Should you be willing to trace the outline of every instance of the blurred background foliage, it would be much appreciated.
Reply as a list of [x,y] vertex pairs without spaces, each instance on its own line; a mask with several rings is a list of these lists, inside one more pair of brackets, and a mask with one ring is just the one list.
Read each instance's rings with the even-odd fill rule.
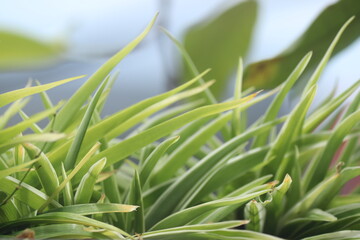
[[[136,13],[137,22],[123,23],[128,27],[122,34],[118,44],[108,44],[112,37],[100,30],[86,41],[77,41],[76,34],[82,29],[76,21],[71,21],[67,28],[57,32],[53,38],[39,37],[29,31],[19,31],[3,24],[0,17],[0,75],[1,93],[24,86],[29,78],[38,79],[43,83],[82,74],[88,74],[127,42],[138,26],[148,23],[147,14],[141,14],[140,8],[147,8],[152,16],[157,9],[161,12],[157,24],[164,27],[176,36],[183,45],[199,70],[212,69],[205,80],[217,79],[212,89],[218,99],[225,99],[229,88],[229,81],[233,81],[235,70],[239,57],[243,57],[246,67],[243,88],[255,87],[257,89],[272,89],[284,81],[297,62],[309,51],[313,50],[313,57],[307,71],[311,72],[322,56],[340,27],[347,19],[360,14],[360,0],[322,1],[324,6],[314,19],[307,20],[311,22],[294,42],[286,42],[287,47],[273,56],[267,56],[260,61],[253,57],[258,48],[256,39],[260,34],[256,34],[261,28],[261,7],[266,4],[262,0],[232,1],[215,0],[207,2],[209,6],[204,6],[204,0],[191,5],[191,1],[184,1],[182,7],[188,7],[188,16],[183,14],[177,0],[160,0],[147,2],[135,1],[130,4],[125,1],[119,1],[122,5],[120,12]],[[121,108],[146,97],[165,90],[191,78],[191,74],[173,45],[160,30],[155,29],[146,41],[138,48],[138,52],[147,51],[146,55],[141,55],[135,52],[129,64],[120,68],[120,77],[128,81],[130,85],[122,83],[115,90],[128,87],[123,93],[133,93],[124,95],[118,93],[112,96]],[[344,34],[336,48],[333,56],[345,49],[357,40],[360,34],[360,17],[356,17]],[[306,11],[305,6],[302,12],[289,13],[294,18],[282,19],[283,23],[292,25],[288,30],[299,28],[299,16]],[[279,38],[285,41],[288,31],[280,32],[272,29],[275,39],[264,39],[275,46]],[[90,1],[84,11],[89,10],[91,6],[95,9],[99,1]],[[103,2],[99,10],[116,7],[110,0],[107,7]],[[60,5],[53,4],[49,14],[57,8],[61,12]],[[117,39],[116,34],[119,30],[109,27],[114,34],[112,41]],[[156,45],[156,50],[144,50],[148,45]],[[175,24],[184,21],[181,32]],[[303,5],[311,8],[311,1],[303,1]],[[340,79],[340,81],[349,81],[348,85],[358,79]],[[21,7],[26,8],[24,1],[16,0]],[[360,75],[358,69],[353,69],[355,77]],[[66,97],[68,89],[64,89],[61,98]],[[46,7],[42,1],[37,0],[38,6]],[[100,38],[98,46],[90,44]],[[12,9],[10,3],[2,9]],[[80,82],[69,87],[76,89]],[[94,16],[93,21],[105,15]],[[206,10],[199,11],[201,4]],[[274,12],[279,11],[274,4]],[[155,51],[158,56],[153,58]],[[332,81],[339,76],[333,76]],[[304,16],[305,21],[309,16]]]

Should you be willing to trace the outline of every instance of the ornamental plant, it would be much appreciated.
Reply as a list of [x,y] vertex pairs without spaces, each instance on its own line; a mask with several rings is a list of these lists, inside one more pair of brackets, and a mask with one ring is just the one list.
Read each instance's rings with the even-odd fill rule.
[[[80,77],[68,79],[44,85],[30,86],[0,95],[0,107],[8,106],[0,120],[0,237],[38,238],[145,239],[303,239],[311,240],[332,239],[359,239],[360,209],[358,187],[342,195],[342,189],[347,182],[360,174],[359,130],[360,110],[360,94],[356,95],[349,105],[342,104],[359,88],[360,80],[337,97],[332,92],[323,103],[313,107],[312,103],[317,91],[317,81],[341,35],[352,20],[347,21],[339,31],[307,83],[297,104],[287,115],[277,116],[285,98],[310,61],[312,53],[306,54],[297,64],[285,82],[277,88],[265,93],[242,90],[242,60],[239,64],[233,99],[218,103],[209,89],[213,82],[204,82],[203,78],[209,70],[199,73],[183,47],[168,33],[178,46],[195,76],[184,84],[167,92],[140,102],[105,118],[100,115],[116,75],[111,71],[129,52],[137,46],[150,30],[155,18],[147,28],[135,39],[105,63],[66,101],[54,105],[45,91]],[[30,101],[28,96],[40,93],[45,110],[28,117],[22,109]],[[247,122],[247,110],[260,101],[270,101],[269,96],[274,96],[267,110],[254,122]],[[16,114],[24,120],[10,127],[6,124]],[[46,118],[49,124],[42,128],[37,123]]]

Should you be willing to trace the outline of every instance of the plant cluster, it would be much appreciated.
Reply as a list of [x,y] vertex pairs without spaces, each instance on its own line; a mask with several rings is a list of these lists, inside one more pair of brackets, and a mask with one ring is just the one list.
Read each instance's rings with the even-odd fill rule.
[[[341,190],[347,182],[360,174],[359,128],[360,112],[360,94],[345,108],[342,104],[359,88],[359,81],[338,96],[331,93],[325,101],[309,110],[316,93],[318,79],[342,33],[351,20],[342,27],[310,78],[296,106],[286,116],[277,116],[285,98],[310,61],[312,52],[302,58],[284,83],[274,90],[262,94],[242,89],[242,63],[240,59],[233,100],[218,103],[209,89],[213,82],[204,82],[203,78],[209,70],[199,74],[189,57],[186,62],[196,77],[184,84],[167,92],[140,102],[105,118],[101,118],[101,112],[116,75],[110,72],[147,35],[155,18],[143,33],[108,61],[84,83],[70,99],[54,106],[45,90],[78,78],[20,89],[0,95],[0,107],[11,104],[0,118],[0,233],[2,237],[68,238],[131,239],[303,239],[311,240],[332,239],[359,239],[360,207],[358,189],[353,189],[351,194],[341,195]],[[26,97],[37,93],[41,95],[46,110],[28,117],[21,109],[30,101]],[[261,101],[269,101],[270,95],[274,97],[266,112],[255,122],[247,123],[247,109]],[[18,113],[24,120],[7,128],[7,122]],[[39,127],[38,121],[48,118],[48,125],[43,128]],[[184,56],[188,56],[180,43],[176,42]]]

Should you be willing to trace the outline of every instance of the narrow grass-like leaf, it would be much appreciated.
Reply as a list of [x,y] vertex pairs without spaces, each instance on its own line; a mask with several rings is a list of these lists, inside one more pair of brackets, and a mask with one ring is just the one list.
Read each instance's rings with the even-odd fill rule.
[[[255,133],[262,130],[266,130],[266,127],[272,127],[274,123],[269,123],[264,125],[246,132],[238,136],[225,144],[220,148],[217,149],[200,161],[197,165],[192,168],[187,172],[177,179],[175,183],[165,191],[163,195],[154,203],[148,213],[147,217],[148,221],[154,221],[169,214],[175,207],[179,202],[194,185],[193,181],[202,177],[220,161],[218,160],[223,158],[241,144],[253,137]],[[224,181],[215,181],[217,182],[212,181],[216,175],[209,180],[209,183],[205,186],[209,186],[212,190],[216,189],[214,187],[210,182],[216,184],[217,187],[219,183],[224,184]],[[230,178],[234,175],[220,175],[226,178]],[[231,168],[236,171],[237,168]],[[253,162],[260,158],[256,158]]]
[[[34,123],[29,126],[34,133],[39,133],[37,134],[43,133],[43,129],[39,127],[36,123]],[[30,119],[30,118],[26,113],[21,110],[19,111],[19,115],[24,121]],[[50,116],[52,115],[50,115],[49,118],[51,118]]]
[[163,142],[156,147],[150,155],[149,155],[141,166],[139,176],[141,184],[143,187],[147,182],[149,175],[150,177],[153,172],[154,168],[159,160],[164,154],[169,147],[173,144],[178,141],[180,137],[179,136],[175,136],[168,139]]
[[[208,72],[208,70],[186,83],[172,90],[154,97],[144,100],[136,104],[105,119],[99,123],[89,128],[86,134],[83,145],[86,146],[91,146],[97,142],[98,140],[102,138],[107,134],[114,129],[114,125],[124,122],[129,119],[151,106],[159,102],[168,98],[177,93],[189,87],[195,83],[199,77]],[[64,155],[68,150],[71,144],[70,141],[60,147],[53,152],[49,153],[49,157],[55,165],[59,163],[65,157]],[[117,132],[114,136],[118,136]],[[138,119],[140,121],[144,119]],[[166,105],[162,105],[165,107]],[[82,154],[82,150],[80,154]],[[146,115],[143,116],[146,117]]]
[[302,240],[345,240],[343,239],[349,240],[353,239],[355,240],[360,238],[360,231],[355,231],[357,230],[351,231],[352,230],[348,230],[346,231],[341,231],[324,234],[314,236],[305,238]]
[[121,212],[125,213],[127,212],[131,212],[135,211],[138,207],[138,206],[122,204],[106,203],[94,203],[90,204],[79,204],[53,209],[47,212],[68,212],[81,215],[88,215],[102,213],[106,213]]
[[[243,74],[243,61],[241,57],[240,56],[239,60],[236,77],[234,91],[234,100],[240,99],[241,97],[242,90]],[[236,136],[240,134],[241,130],[241,110],[239,109],[234,109],[233,111],[232,126],[233,136]]]
[[[311,104],[316,92],[316,86],[312,87],[306,95],[302,100],[295,108],[290,114],[286,121],[282,127],[281,130],[271,148],[267,154],[264,160],[263,165],[267,165],[272,171],[270,172],[275,172],[281,163],[282,160],[289,148],[290,148],[293,141],[298,135],[302,126],[307,111]],[[282,178],[284,176],[277,176]]]
[[[181,43],[168,31],[164,28],[160,28],[166,35],[175,45],[181,54],[184,60],[192,75],[193,76],[198,76],[199,72],[189,54]],[[204,92],[204,98],[208,104],[213,104],[217,103],[217,101],[212,92],[208,89]],[[199,85],[201,85],[205,84],[205,80],[202,78],[198,80]]]
[[[73,200],[73,189],[70,181],[66,183],[63,192],[63,200],[64,206],[66,206],[73,205],[74,201]],[[62,175],[62,176],[64,180],[67,179],[67,175],[64,166],[63,162],[61,165]],[[61,185],[58,187],[59,188]],[[56,193],[56,190],[55,191]]]
[[[20,181],[12,177],[8,176],[2,179],[1,178],[0,190],[6,193],[7,194],[12,194],[15,189],[18,188],[18,189],[14,195],[14,198],[26,204],[32,208],[34,209],[38,209],[49,197],[45,194],[37,189],[25,183],[21,183],[21,187],[19,188]],[[56,207],[61,207],[61,206],[57,201],[53,200],[48,203]]]
[[341,36],[350,23],[354,20],[354,17],[351,17],[351,18],[347,20],[338,32],[328,48],[320,62],[312,75],[309,80],[303,92],[302,98],[303,97],[304,98],[308,91],[314,86],[315,86],[321,74],[330,58],[333,51]]
[[84,77],[86,75],[84,75],[76,77],[70,78],[55,82],[38,86],[24,88],[12,91],[6,93],[0,94],[0,107],[2,107],[10,103],[28,96],[45,91],[68,82],[79,79]]
[[182,226],[180,227],[170,228],[162,230],[146,232],[141,236],[147,238],[170,237],[178,235],[179,235],[179,237],[183,236],[183,234],[191,232],[201,232],[213,230],[217,230],[229,228],[234,228],[248,223],[248,221],[244,220],[242,221],[229,221],[214,223],[201,224],[193,225]]
[[337,97],[328,102],[313,113],[311,115],[306,121],[304,125],[304,133],[308,133],[311,132],[320,124],[331,114],[353,93],[359,88],[360,84],[360,80],[356,82],[345,91]]
[[[235,197],[240,195],[254,192],[273,188],[275,184],[274,182],[266,183],[268,184],[262,184],[264,183],[272,177],[271,175],[267,175],[267,176],[262,177],[251,182],[228,194],[224,197]],[[234,213],[238,207],[236,205],[234,206],[227,206],[220,208],[208,213],[209,214],[204,214],[197,218],[193,221],[201,223],[211,222],[215,222],[220,221],[226,218],[229,214]]]
[[54,212],[50,213],[43,214],[33,217],[25,218],[14,221],[9,222],[0,226],[0,232],[10,231],[8,229],[21,228],[35,224],[41,224],[64,223],[72,223],[79,224],[87,226],[91,226],[108,230],[117,232],[125,236],[131,237],[126,232],[109,224],[104,223],[87,217],[82,216],[77,214],[65,212]]
[[52,142],[57,141],[65,137],[66,137],[66,135],[61,133],[43,133],[41,134],[31,134],[23,136],[16,137],[6,142],[7,143],[0,144],[0,152],[4,152],[4,151],[17,145],[20,144],[27,142]]
[[99,143],[98,143],[94,145],[84,157],[75,167],[68,176],[68,177],[63,179],[63,181],[59,186],[53,193],[45,203],[40,207],[38,212],[40,212],[40,213],[49,205],[52,200],[52,199],[56,198],[56,197],[66,186],[78,172],[83,166],[98,149],[99,149],[100,145]]
[[2,170],[0,170],[0,179],[1,179],[12,174],[22,170],[26,167],[30,165],[31,165],[37,161],[39,161],[39,159],[37,159],[21,164],[17,164],[16,166]]
[[[107,166],[119,161],[130,155],[132,153],[144,146],[155,141],[160,138],[167,135],[173,131],[190,122],[195,120],[225,111],[230,110],[236,107],[253,98],[257,94],[254,94],[240,100],[227,102],[208,106],[201,107],[171,119],[147,130],[137,135],[127,139],[109,148],[98,154],[87,163],[88,166],[96,161],[100,158],[107,157]],[[118,151],[122,148],[121,152]]]
[[49,116],[50,115],[55,113],[57,109],[61,106],[62,103],[59,103],[58,105],[51,109],[46,110],[41,112],[34,115],[29,119],[21,122],[13,126],[4,129],[0,131],[0,143],[6,142],[10,138],[14,137],[22,132],[33,124]]
[[136,38],[117,53],[98,69],[86,82],[81,88],[76,91],[65,105],[59,112],[56,119],[54,126],[54,131],[60,131],[64,130],[71,120],[74,115],[81,107],[91,94],[113,69],[117,64],[139,44],[151,29],[158,15],[156,15],[142,33],[136,37]]
[[45,154],[40,149],[33,145],[29,143],[22,144],[30,157],[32,159],[40,159],[34,163],[36,172],[43,187],[45,191],[48,196],[51,196],[53,192],[59,185],[59,181],[55,170],[53,166]]
[[169,179],[175,175],[176,171],[184,165],[188,159],[196,153],[200,148],[203,145],[227,123],[231,118],[231,113],[220,116],[205,126],[204,126],[194,134],[188,137],[185,142],[176,148],[166,160],[166,161],[159,169],[155,174],[156,182],[162,182]]
[[11,118],[13,116],[19,112],[29,101],[31,99],[27,98],[29,99],[21,99],[17,101],[16,101],[6,110],[4,114],[0,116],[0,130],[3,129]]
[[137,123],[154,113],[178,101],[189,97],[202,92],[214,83],[214,81],[210,81],[203,85],[183,92],[177,94],[169,97],[141,111],[141,112],[130,118],[125,121],[108,133],[105,137],[108,141],[116,137],[124,132],[129,129]]
[[[49,109],[53,107],[54,106],[51,100],[50,99],[50,98],[46,92],[47,91],[44,91],[40,92],[41,99],[43,104],[45,108],[45,109]],[[36,84],[39,86],[43,85],[38,81],[36,81]]]
[[247,201],[263,194],[269,192],[269,190],[261,191],[236,197],[230,198],[224,198],[217,200],[208,202],[189,208],[183,210],[175,213],[169,216],[158,222],[153,226],[152,226],[150,230],[156,230],[163,229],[180,226],[184,225],[190,222],[194,217],[194,216],[198,216],[207,212],[211,210],[226,206],[233,205],[240,205]]
[[336,151],[339,147],[342,142],[343,142],[344,138],[350,131],[360,120],[360,109],[350,115],[343,121],[339,124],[333,132],[324,150],[320,156],[315,159],[308,168],[304,178],[304,184],[305,188],[311,189],[314,185],[323,180],[326,174],[327,170],[334,155]]
[[75,164],[77,158],[86,132],[97,103],[106,85],[107,81],[104,81],[100,86],[96,92],[94,96],[90,102],[89,105],[81,122],[75,137],[69,150],[64,161],[65,170],[68,170],[73,168]]
[[[35,232],[35,237],[38,239],[64,239],[68,238],[75,239],[82,239],[84,238],[89,239],[103,239],[107,238],[107,229],[100,232],[93,231],[89,231],[84,225],[65,223],[60,224],[55,224],[39,226],[30,228]],[[17,235],[22,233],[20,231]]]
[[251,231],[243,230],[216,230],[214,231],[200,232],[189,235],[189,238],[199,239],[203,239],[230,240],[260,240],[258,239],[265,240],[282,240],[284,239],[280,238],[270,235]]
[[[127,225],[131,227],[133,223],[133,227],[135,233],[140,234],[144,233],[145,231],[144,210],[144,206],[142,196],[141,183],[137,171],[135,171],[135,172],[132,183],[129,193],[129,203],[132,204],[139,206],[139,207],[136,212],[133,213],[133,218],[129,217],[132,215],[128,214],[127,217]],[[133,219],[133,222],[131,220],[129,219]],[[128,231],[129,232],[130,228]]]
[[[311,58],[313,52],[309,52],[308,54],[303,57],[284,83],[281,87],[281,89],[267,109],[266,112],[263,117],[262,122],[266,123],[265,122],[274,120],[277,116],[279,112],[285,98],[288,93],[291,89],[292,87],[299,78],[308,64]],[[268,135],[268,133],[264,133],[257,137],[254,143],[253,144],[253,148],[263,146],[266,142]]]
[[315,201],[323,192],[326,189],[330,186],[339,178],[339,174],[336,174],[326,179],[320,183],[310,191],[293,207],[284,215],[282,220],[280,221],[283,223],[287,222],[292,219],[296,216],[301,216],[314,206]]
[[82,178],[75,195],[74,200],[75,204],[87,203],[89,202],[92,195],[93,191],[92,191],[96,182],[96,180],[98,176],[103,169],[106,163],[106,158],[102,158],[93,165],[91,167],[87,173]]

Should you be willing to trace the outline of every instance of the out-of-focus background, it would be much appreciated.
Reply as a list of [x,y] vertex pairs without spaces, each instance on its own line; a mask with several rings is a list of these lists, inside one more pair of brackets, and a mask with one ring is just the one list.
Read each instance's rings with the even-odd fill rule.
[[[24,39],[14,39],[13,44],[20,43],[28,38],[46,45],[50,50],[44,54],[46,61],[31,61],[25,64],[7,64],[7,57],[0,51],[0,94],[25,86],[29,79],[35,79],[45,83],[84,74],[90,75],[109,58],[138,35],[158,11],[160,14],[155,26],[143,42],[118,65],[119,75],[103,113],[108,114],[148,97],[161,93],[181,82],[181,57],[171,41],[159,30],[158,26],[163,26],[179,40],[183,42],[190,30],[205,25],[237,5],[250,2],[252,6],[248,13],[249,23],[245,17],[244,24],[250,26],[250,43],[246,49],[245,65],[258,61],[278,56],[302,35],[323,10],[338,1],[328,0],[307,0],[297,1],[275,0],[239,1],[209,0],[149,0],[145,1],[137,0],[128,1],[124,0],[76,0],[51,1],[39,0],[14,0],[10,1],[2,1],[0,11],[0,49],[6,49],[1,38],[13,34],[27,37]],[[320,80],[320,98],[326,96],[338,81],[338,92],[342,91],[359,79],[360,73],[359,63],[360,49],[360,41],[356,38],[349,42],[344,49],[331,60]],[[85,78],[48,91],[54,102],[70,96],[86,79]],[[30,112],[41,110],[41,101],[35,98],[25,109]],[[231,74],[229,83],[224,87],[222,96],[223,100],[232,93]],[[238,23],[229,20],[223,28],[231,28]],[[222,40],[219,44],[228,44],[225,34]]]

